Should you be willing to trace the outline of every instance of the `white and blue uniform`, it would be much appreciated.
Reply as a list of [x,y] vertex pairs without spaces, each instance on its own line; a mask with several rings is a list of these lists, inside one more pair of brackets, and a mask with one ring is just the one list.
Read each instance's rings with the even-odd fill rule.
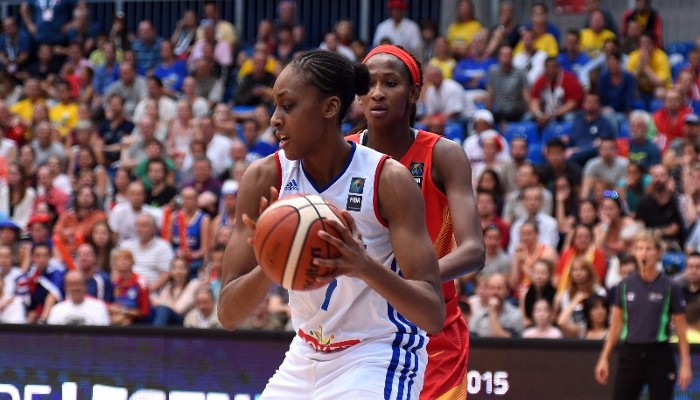
[[[292,323],[297,334],[292,343],[283,363],[264,391],[262,399],[328,399],[349,398],[418,399],[427,362],[426,346],[428,341],[426,333],[400,314],[381,296],[360,279],[341,276],[325,287],[309,291],[290,291],[290,306],[292,310]],[[388,228],[379,215],[377,207],[377,187],[380,171],[387,156],[366,147],[352,143],[353,147],[348,163],[343,171],[327,187],[317,188],[306,176],[301,161],[288,160],[282,151],[276,153],[280,178],[280,197],[297,194],[316,194],[340,209],[348,210],[353,216],[369,255],[387,268],[401,275],[391,245]]]

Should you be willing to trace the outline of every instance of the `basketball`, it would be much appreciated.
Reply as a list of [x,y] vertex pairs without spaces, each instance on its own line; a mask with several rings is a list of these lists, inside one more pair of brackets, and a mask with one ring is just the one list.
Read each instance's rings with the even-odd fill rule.
[[335,271],[312,264],[314,258],[330,259],[339,257],[340,253],[336,248],[319,237],[318,232],[323,230],[336,237],[340,237],[339,232],[330,226],[327,221],[334,220],[347,225],[339,209],[317,195],[303,195],[289,197],[275,202],[261,214],[257,222],[253,239],[255,254],[260,266],[269,278],[284,288],[294,290],[311,290],[323,286],[315,280]]

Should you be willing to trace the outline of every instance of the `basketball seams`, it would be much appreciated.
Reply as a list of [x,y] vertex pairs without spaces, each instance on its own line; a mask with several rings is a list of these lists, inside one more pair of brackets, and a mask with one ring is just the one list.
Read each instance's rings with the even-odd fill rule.
[[[312,204],[308,204],[297,209],[299,216],[299,222],[291,244],[282,281],[283,287],[291,289],[295,281],[299,263],[303,253],[304,246],[308,232],[312,225],[318,219],[314,217],[316,211]],[[299,234],[304,231],[306,234]]]
[[[291,217],[296,216],[297,220],[301,220],[301,216],[297,208],[286,204],[280,204],[274,208],[270,207],[264,211],[272,210],[285,207],[290,209],[294,213],[288,213],[281,218],[278,222],[272,229],[268,230],[267,235],[263,239],[260,246],[255,246],[260,249],[260,253],[257,257],[261,258],[264,256],[267,243],[269,238],[272,237],[274,232],[278,229],[282,222]],[[286,272],[286,265],[284,270],[279,278],[283,277]],[[265,213],[261,214],[261,218],[262,217]],[[259,258],[257,262],[260,262]]]

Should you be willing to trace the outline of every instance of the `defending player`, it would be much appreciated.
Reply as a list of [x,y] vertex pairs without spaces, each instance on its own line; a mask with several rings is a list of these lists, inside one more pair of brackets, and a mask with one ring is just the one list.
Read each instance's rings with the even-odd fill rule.
[[458,299],[453,280],[466,274],[477,272],[484,266],[484,245],[471,183],[471,167],[468,159],[459,145],[436,134],[411,128],[415,106],[420,94],[423,81],[420,65],[410,53],[395,45],[382,45],[372,50],[363,61],[370,71],[370,91],[359,98],[367,121],[367,129],[348,138],[393,157],[407,167],[423,192],[426,209],[426,223],[438,256],[447,316],[444,328],[439,334],[432,336],[428,347],[429,361],[421,399],[464,399],[467,394],[466,382],[469,339],[467,326],[457,305]]
[[282,188],[281,196],[296,193],[319,194],[345,212],[351,229],[333,224],[342,234],[342,241],[321,232],[321,237],[339,249],[342,258],[331,260],[315,260],[319,264],[337,268],[337,274],[322,279],[330,284],[316,290],[303,292],[290,291],[293,324],[297,332],[283,363],[264,391],[262,399],[311,399],[364,398],[406,399],[418,397],[427,360],[427,332],[434,333],[442,328],[445,315],[436,257],[424,221],[423,200],[410,174],[398,163],[371,149],[346,142],[340,132],[340,122],[357,94],[367,93],[369,76],[365,65],[353,66],[341,56],[331,52],[313,51],[299,57],[284,69],[275,83],[273,94],[276,106],[271,122],[281,142],[282,151],[253,163],[243,176],[239,190],[235,229],[226,251],[218,316],[224,326],[231,329],[243,320],[267,294],[272,284],[257,265],[253,250],[247,243],[255,227],[249,220],[257,218],[271,187]]

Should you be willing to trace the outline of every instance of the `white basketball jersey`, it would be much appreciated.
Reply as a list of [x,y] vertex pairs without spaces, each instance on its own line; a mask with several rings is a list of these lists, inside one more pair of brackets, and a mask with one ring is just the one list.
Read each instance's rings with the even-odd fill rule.
[[[290,306],[292,310],[292,324],[299,337],[309,344],[309,351],[313,353],[323,352],[330,353],[350,347],[363,341],[379,338],[394,337],[398,346],[411,342],[415,351],[427,344],[426,333],[401,315],[381,296],[360,279],[341,276],[325,287],[309,291],[290,291]],[[345,169],[325,188],[317,188],[306,176],[301,161],[287,160],[282,149],[276,154],[281,174],[280,197],[297,194],[317,194],[340,209],[348,210],[354,219],[370,256],[387,268],[400,274],[391,245],[388,228],[380,218],[377,208],[377,187],[380,170],[387,156],[366,147],[352,143],[353,149]]]

